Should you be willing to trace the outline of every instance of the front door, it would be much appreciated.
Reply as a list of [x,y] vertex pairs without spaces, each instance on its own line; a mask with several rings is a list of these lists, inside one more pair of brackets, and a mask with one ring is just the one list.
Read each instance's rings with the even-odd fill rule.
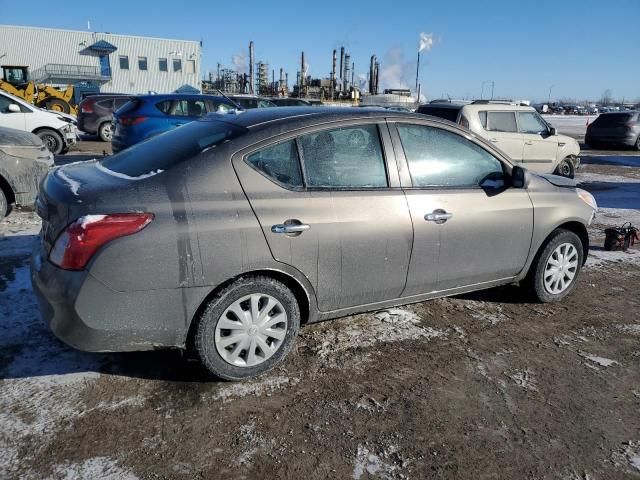
[[485,126],[486,132],[485,137],[497,147],[509,156],[514,162],[519,163],[523,161],[523,136],[518,132],[516,120],[515,112],[488,111],[486,114],[486,122]]
[[[234,166],[261,226],[275,260],[290,265],[304,274],[315,288],[319,310],[328,311],[397,298],[404,288],[412,243],[412,225],[405,197],[395,175],[395,189],[390,183],[380,138],[381,129],[386,125],[366,124],[321,130],[266,146],[234,159]],[[302,152],[302,169],[298,152]]]
[[557,136],[550,135],[548,126],[536,112],[518,112],[518,125],[524,141],[523,160],[524,165],[528,170],[540,173],[551,173],[553,172],[558,149],[558,143]]
[[409,176],[403,177],[415,232],[413,252],[404,296],[447,290],[512,277],[520,272],[526,261],[531,242],[533,226],[533,208],[526,189],[510,189],[506,166],[495,156],[476,143],[453,131],[433,126],[397,123],[397,141],[401,141]]
[[106,77],[111,77],[111,71],[109,57],[108,55],[101,55],[99,58],[101,74],[101,76]]
[[[11,128],[19,130],[26,130],[26,122],[25,113],[23,112],[24,108],[10,98],[0,94],[0,126],[2,127]],[[20,108],[20,112],[13,112],[9,110],[9,106],[13,104]]]

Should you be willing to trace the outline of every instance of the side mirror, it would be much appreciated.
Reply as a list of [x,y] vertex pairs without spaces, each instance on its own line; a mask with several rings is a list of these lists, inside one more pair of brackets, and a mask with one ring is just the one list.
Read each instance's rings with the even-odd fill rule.
[[557,135],[557,131],[555,127],[550,127],[549,132],[550,135],[553,136]]
[[11,103],[13,104],[9,104],[7,111],[11,113],[20,113],[21,110],[17,104]]
[[513,167],[511,174],[512,180],[512,188],[525,188],[526,184],[526,170],[521,167],[517,165]]

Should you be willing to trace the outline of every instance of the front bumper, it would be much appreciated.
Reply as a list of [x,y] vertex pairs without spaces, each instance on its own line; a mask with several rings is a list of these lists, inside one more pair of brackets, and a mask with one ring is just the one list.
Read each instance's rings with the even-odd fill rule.
[[117,292],[109,288],[86,271],[69,271],[63,270],[50,263],[42,246],[37,244],[31,258],[31,280],[42,317],[57,338],[76,349],[93,352],[137,351],[168,347],[184,347],[188,325],[184,318],[183,303],[179,289],[172,291]]

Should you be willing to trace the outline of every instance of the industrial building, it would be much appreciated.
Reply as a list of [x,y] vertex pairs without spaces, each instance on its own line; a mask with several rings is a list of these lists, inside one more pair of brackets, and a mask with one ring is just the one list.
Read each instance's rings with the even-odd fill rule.
[[141,94],[150,92],[167,93],[182,87],[200,90],[201,42],[125,35],[107,33],[5,25],[0,25],[0,66],[4,80],[13,84],[32,80],[38,83],[61,86],[70,84],[89,83],[98,86],[101,92]]

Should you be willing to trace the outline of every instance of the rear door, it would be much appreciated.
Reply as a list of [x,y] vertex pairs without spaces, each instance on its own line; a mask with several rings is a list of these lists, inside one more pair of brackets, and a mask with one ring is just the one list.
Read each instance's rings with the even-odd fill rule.
[[487,132],[486,138],[493,143],[510,157],[515,162],[520,164],[523,160],[523,154],[524,140],[522,135],[518,132],[516,118],[516,113],[513,111],[487,111],[481,113],[480,117]]
[[544,121],[537,113],[532,111],[526,112],[517,112],[519,130],[523,137],[524,142],[523,159],[524,166],[531,171],[542,173],[549,173],[553,171],[557,155],[558,147],[558,137],[550,134],[548,126]]
[[207,113],[207,106],[205,100],[199,99],[185,99],[174,101],[169,112],[169,124],[173,127],[177,127],[196,120]]
[[320,310],[328,311],[397,298],[404,288],[412,241],[412,226],[404,193],[400,187],[387,129],[384,123],[351,123],[317,129],[296,138],[286,137],[256,147],[234,157],[234,167],[259,221],[274,258],[297,269],[307,277],[315,289]]
[[414,225],[414,244],[404,296],[441,291],[503,279],[517,275],[525,264],[530,246],[533,227],[533,208],[526,189],[508,188],[508,167],[485,148],[454,130],[430,125],[397,122],[392,130],[394,141],[399,143],[398,163],[400,167],[401,181],[405,189]]

